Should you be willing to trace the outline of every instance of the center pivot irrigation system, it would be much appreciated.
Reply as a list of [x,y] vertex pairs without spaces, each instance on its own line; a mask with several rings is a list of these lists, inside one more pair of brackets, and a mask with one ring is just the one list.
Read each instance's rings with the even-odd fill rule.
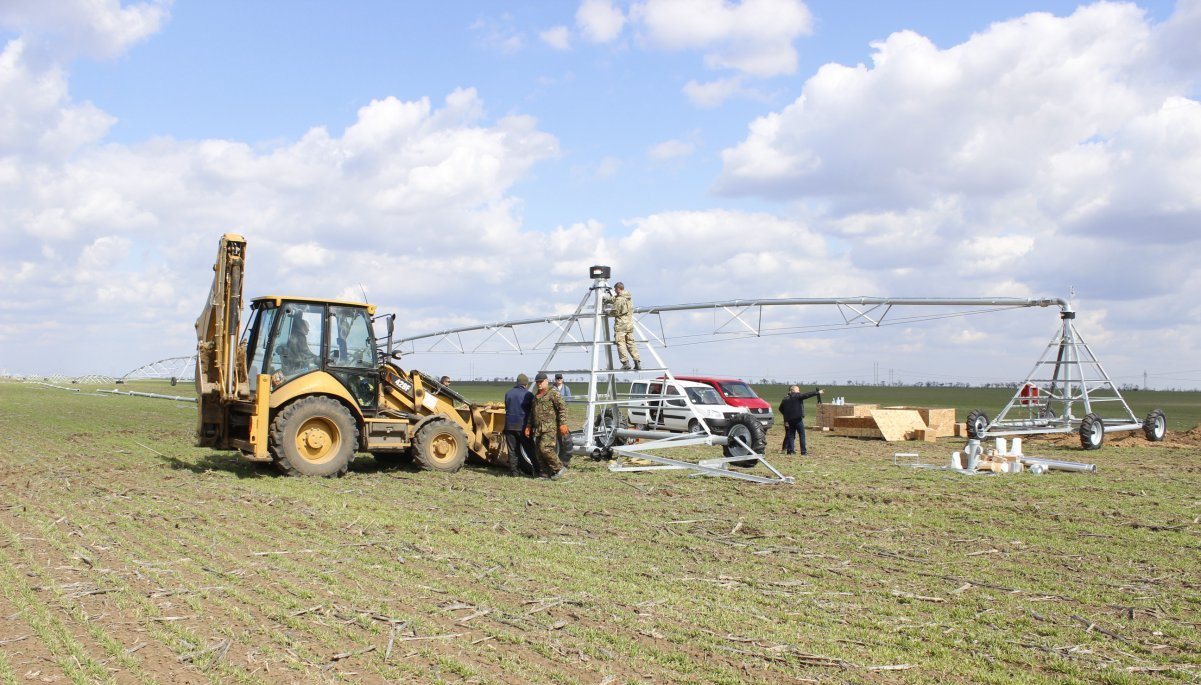
[[[1159,409],[1139,421],[1073,325],[1075,313],[1064,299],[974,298],[879,298],[871,297],[735,300],[635,308],[635,338],[655,362],[636,372],[616,367],[613,342],[603,301],[609,289],[610,267],[596,266],[590,269],[592,284],[573,313],[462,327],[396,339],[394,343],[402,354],[451,353],[467,354],[548,352],[540,371],[587,377],[588,395],[569,401],[587,404],[585,425],[572,433],[573,454],[612,460],[611,471],[686,469],[705,475],[729,476],[760,483],[792,483],[793,479],[782,474],[764,458],[765,444],[761,427],[753,421],[735,422],[725,435],[715,433],[700,415],[687,391],[666,400],[660,395],[619,391],[618,380],[666,379],[668,386],[676,383],[661,350],[666,347],[742,338],[806,333],[852,327],[879,327],[1012,309],[1058,307],[1061,327],[1030,374],[995,420],[978,410],[968,416],[969,437],[1079,432],[1085,449],[1100,448],[1105,432],[1144,429],[1151,440],[1162,440],[1167,422]],[[693,433],[679,433],[628,425],[629,408],[669,405],[695,419]],[[829,322],[800,325],[772,325],[764,315],[767,310],[824,306],[836,310],[839,316]],[[702,332],[668,336],[663,313],[684,312],[694,323],[711,313],[712,325]],[[724,456],[695,462],[663,456],[661,450],[696,445],[722,446]],[[769,475],[729,469],[731,465],[744,468],[763,466]]]

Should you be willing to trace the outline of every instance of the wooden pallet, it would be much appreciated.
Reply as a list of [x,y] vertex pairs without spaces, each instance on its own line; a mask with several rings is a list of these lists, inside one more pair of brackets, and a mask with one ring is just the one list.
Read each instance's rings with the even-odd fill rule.
[[[938,438],[956,436],[963,425],[955,423],[955,410],[947,408],[905,407],[888,407],[882,408],[877,405],[823,405],[819,412],[819,427],[831,430],[834,435],[852,437],[882,439],[889,441],[919,440],[933,442]],[[823,420],[829,421],[828,425],[821,424]]]

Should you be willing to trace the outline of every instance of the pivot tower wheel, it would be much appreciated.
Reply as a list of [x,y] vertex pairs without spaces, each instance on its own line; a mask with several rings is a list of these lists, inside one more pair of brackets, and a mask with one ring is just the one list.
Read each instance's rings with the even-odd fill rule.
[[466,460],[468,449],[468,436],[460,426],[445,418],[436,418],[425,423],[417,430],[413,443],[413,451],[416,462],[424,469],[452,473],[458,471]]
[[1097,413],[1088,413],[1082,420],[1079,429],[1079,433],[1082,447],[1087,450],[1096,450],[1101,448],[1104,442],[1104,435],[1105,429],[1103,420]]
[[1149,441],[1156,442],[1163,441],[1166,434],[1166,416],[1164,412],[1158,408],[1149,412],[1143,423],[1143,429],[1145,436]]
[[298,475],[327,477],[343,475],[347,470],[358,442],[358,425],[348,410],[336,400],[326,397],[307,397],[294,402],[281,411],[272,422],[269,438],[269,448],[277,468],[287,475]]
[[[752,415],[747,412],[736,416],[733,420],[726,434],[730,441],[723,448],[723,457],[755,456],[762,455],[766,452],[766,433],[761,423]],[[747,459],[745,460],[728,462],[733,466],[742,467],[751,467],[756,465],[759,459]]]
[[966,425],[968,438],[980,440],[983,436],[989,425],[989,419],[986,413],[981,410],[973,410],[966,416]]
[[627,444],[627,439],[616,435],[617,431],[627,427],[625,411],[615,406],[610,406],[599,411],[594,422],[594,441],[598,447],[593,451],[592,459],[596,461],[612,459],[612,448]]

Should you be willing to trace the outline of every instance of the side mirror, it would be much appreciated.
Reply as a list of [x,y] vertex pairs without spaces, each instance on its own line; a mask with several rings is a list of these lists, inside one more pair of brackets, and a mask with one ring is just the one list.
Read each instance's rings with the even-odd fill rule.
[[389,356],[391,359],[398,360],[402,359],[403,353],[401,350],[394,350]]

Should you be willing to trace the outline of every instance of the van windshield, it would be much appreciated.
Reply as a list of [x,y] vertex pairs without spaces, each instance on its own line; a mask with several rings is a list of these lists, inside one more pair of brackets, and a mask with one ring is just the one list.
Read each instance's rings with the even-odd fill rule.
[[758,398],[757,394],[746,384],[742,382],[722,382],[720,384],[722,391],[726,396],[734,398]]

